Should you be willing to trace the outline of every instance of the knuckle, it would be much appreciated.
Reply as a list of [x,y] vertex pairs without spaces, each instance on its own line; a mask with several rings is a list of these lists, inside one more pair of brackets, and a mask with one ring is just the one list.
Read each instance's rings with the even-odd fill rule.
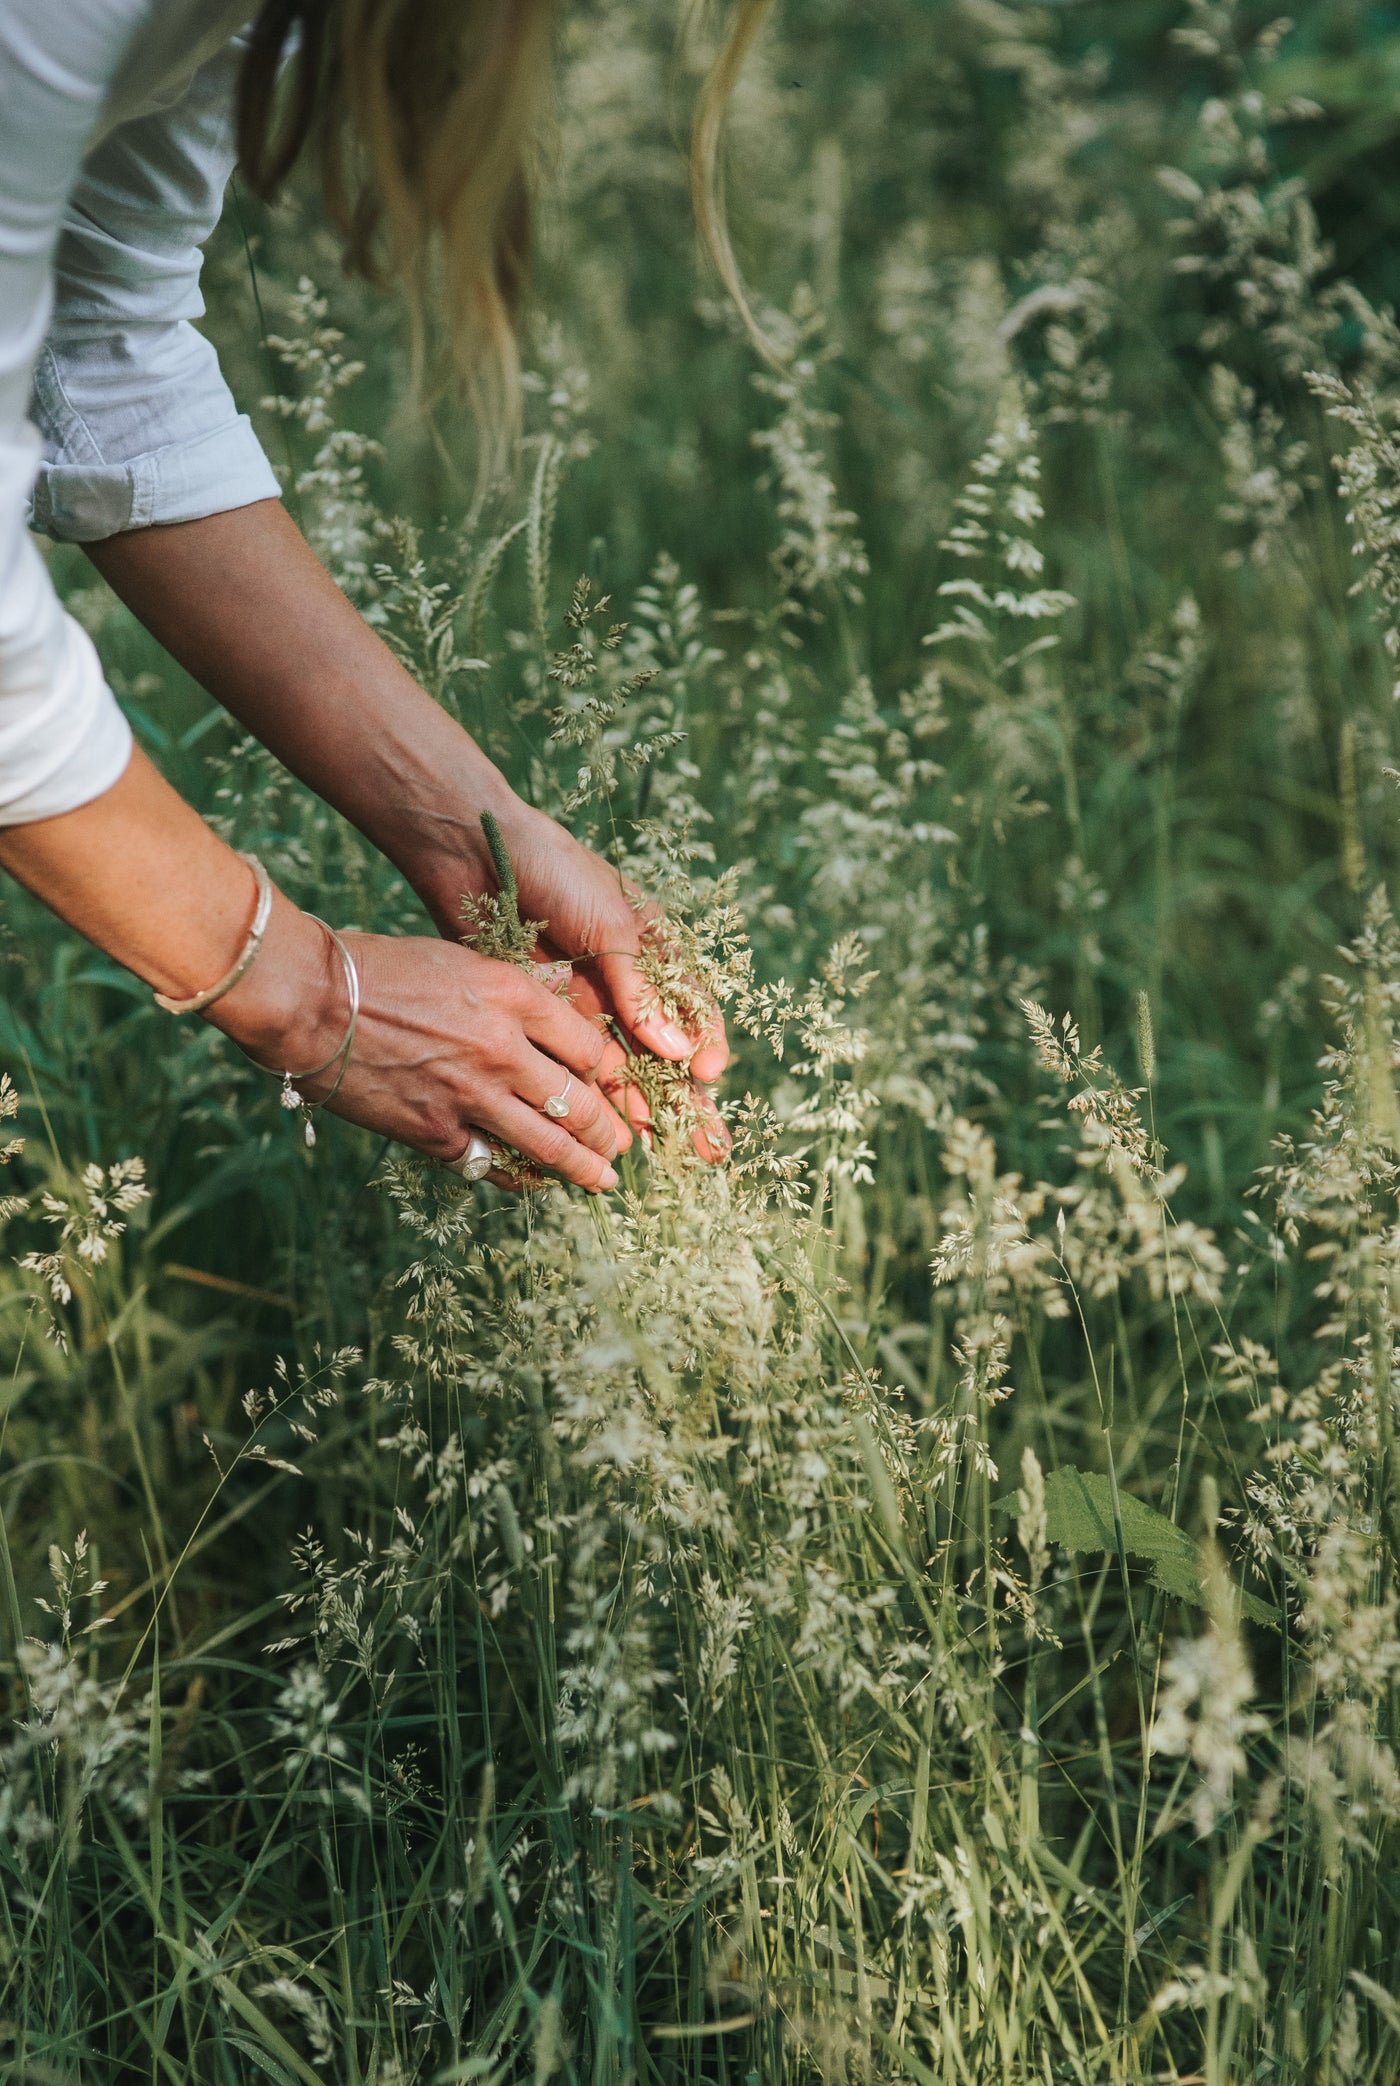
[[504,1004],[516,1011],[537,1014],[546,1010],[551,1002],[551,997],[542,984],[512,964],[502,966],[503,974],[500,996]]
[[599,937],[605,952],[601,959],[601,967],[605,975],[612,981],[635,974],[642,946],[642,942],[635,917],[628,912],[607,923]]
[[422,1121],[416,1141],[420,1149],[427,1155],[436,1159],[451,1159],[459,1155],[464,1146],[466,1134],[457,1118],[444,1114],[435,1113]]
[[575,1140],[566,1133],[546,1122],[537,1134],[535,1144],[536,1154],[545,1165],[556,1168],[562,1166],[575,1148]]
[[477,1033],[477,1041],[481,1054],[492,1068],[499,1070],[512,1063],[518,1052],[519,1035],[515,1022],[498,1016],[482,1021]]
[[603,1113],[604,1105],[595,1089],[585,1089],[580,1092],[570,1111],[574,1123],[577,1128],[591,1128],[599,1121]]
[[480,961],[477,952],[457,942],[422,937],[415,939],[413,945],[415,952],[422,950],[425,961],[447,981],[458,986],[471,975],[474,961]]
[[596,1028],[581,1015],[570,1013],[560,1032],[561,1048],[567,1055],[570,1064],[591,1081],[603,1056],[604,1042]]

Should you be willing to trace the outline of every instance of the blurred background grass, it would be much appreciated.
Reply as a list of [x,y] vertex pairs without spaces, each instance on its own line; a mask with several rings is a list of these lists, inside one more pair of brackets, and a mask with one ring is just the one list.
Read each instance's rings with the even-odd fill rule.
[[[941,1319],[929,1282],[947,1117],[968,1110],[996,1131],[1004,1163],[1031,1175],[1057,1161],[1014,1004],[1022,990],[1074,1018],[1135,1083],[1140,994],[1156,1023],[1155,1132],[1191,1172],[1180,1203],[1242,1254],[1236,1320],[1300,1342],[1313,1323],[1304,1288],[1256,1255],[1243,1197],[1277,1136],[1306,1122],[1329,1029],[1317,983],[1360,920],[1361,889],[1395,871],[1393,674],[1363,602],[1331,478],[1330,434],[1292,351],[1238,303],[1239,271],[1182,273],[1163,165],[1202,170],[1202,110],[1251,81],[1182,45],[1172,0],[1021,6],[982,0],[893,0],[880,8],[788,0],[736,96],[728,182],[738,250],[768,326],[807,329],[813,366],[802,397],[832,476],[833,534],[869,559],[858,589],[814,586],[775,619],[773,563],[784,529],[755,439],[776,420],[755,352],[696,261],[683,138],[704,40],[677,48],[671,11],[631,4],[570,9],[527,355],[534,436],[552,427],[573,453],[553,532],[554,613],[584,572],[628,614],[665,551],[698,589],[700,654],[670,676],[718,864],[739,863],[761,972],[808,975],[838,935],[864,929],[872,961],[876,1178],[845,1219],[852,1328],[867,1354],[937,1372]],[[235,1439],[241,1396],[274,1365],[386,1340],[408,1247],[370,1183],[382,1155],[349,1130],[326,1136],[310,1169],[275,1097],[215,1036],[164,1022],[142,991],[7,888],[0,959],[0,1056],[22,1093],[22,1187],[89,1160],[142,1152],[158,1192],[77,1306],[66,1352],[42,1335],[34,1281],[0,1274],[0,1351],[8,1381],[0,1491],[26,1627],[50,1542],[93,1529],[117,1599],[139,1606],[153,1524],[172,1550],[192,1529],[209,1490],[205,1437]],[[316,438],[255,402],[297,388],[263,334],[285,332],[299,279],[314,281],[362,374],[338,396],[344,423],[383,445],[364,465],[374,507],[412,522],[433,571],[449,572],[474,495],[471,437],[448,406],[425,428],[410,410],[397,314],[344,280],[309,190],[270,214],[234,192],[206,264],[210,333],[290,483],[311,468]],[[1400,10],[1308,0],[1268,66],[1261,194],[1296,180],[1325,241],[1314,287],[1346,276],[1378,307],[1400,293]],[[998,705],[949,667],[929,771],[874,803],[860,764],[899,770],[900,695],[925,685],[957,497],[1017,382],[1031,399],[1044,462],[1046,584],[1074,596],[1052,680]],[[52,558],[145,742],[188,795],[264,848],[289,888],[362,924],[409,925],[413,902],[292,785],[277,781],[97,585],[79,552]],[[185,1570],[175,1616],[181,1644],[236,1646],[227,1713],[235,1719],[296,1528],[344,1525],[366,1447],[349,1422],[346,1449],[305,1482],[249,1473],[230,1492],[235,1524]],[[458,683],[464,718],[526,787],[544,749],[528,659],[529,589],[519,542],[505,557],[483,639],[490,670]],[[1141,1376],[1123,1476],[1155,1492],[1174,1451],[1153,1387],[1171,1342],[1161,1313],[1116,1329],[1124,1377]],[[1048,1334],[1044,1423],[1072,1455],[1095,1425],[1079,1363]],[[1241,498],[1232,424],[1289,460]],[[1189,1439],[1189,1471],[1233,1478],[1236,1444],[1208,1427]],[[1344,800],[1351,801],[1363,872],[1346,870]],[[396,586],[386,570],[363,598],[384,613]],[[403,571],[402,536],[366,554]]]
[[[781,10],[737,94],[728,180],[738,251],[762,312],[784,314],[806,288],[823,320],[813,392],[835,484],[869,555],[862,600],[813,600],[779,715],[744,649],[772,600],[771,561],[781,533],[753,437],[774,418],[753,350],[698,263],[686,184],[684,123],[704,55],[662,10],[624,5],[570,10],[526,362],[539,373],[533,424],[586,427],[554,526],[555,612],[580,571],[627,604],[665,550],[697,585],[723,662],[698,677],[685,724],[719,859],[744,861],[759,965],[794,975],[891,901],[856,859],[855,887],[834,905],[796,825],[831,782],[818,748],[860,675],[887,714],[924,672],[949,560],[937,548],[1013,371],[1040,389],[1049,582],[1074,594],[1059,698],[998,751],[971,697],[949,692],[950,729],[931,748],[943,770],[904,817],[946,819],[958,842],[917,849],[896,869],[936,892],[944,978],[888,978],[891,998],[926,995],[927,1030],[952,1025],[960,969],[977,1042],[974,1064],[934,1048],[938,1104],[979,1105],[1014,1163],[1032,1171],[1043,1140],[1011,986],[1031,986],[1134,1073],[1137,994],[1149,992],[1158,1036],[1157,1131],[1191,1170],[1192,1213],[1228,1230],[1274,1136],[1306,1119],[1326,1030],[1315,981],[1359,913],[1341,869],[1337,750],[1352,720],[1368,877],[1394,867],[1391,677],[1353,579],[1320,412],[1230,311],[1231,289],[1179,274],[1160,166],[1195,164],[1200,109],[1230,81],[1175,39],[1174,4],[1018,6],[951,0],[855,9],[802,0]],[[50,1135],[65,1164],[139,1150],[159,1188],[152,1219],[133,1239],[151,1364],[140,1417],[166,1508],[188,1519],[206,1477],[200,1436],[279,1355],[356,1341],[403,1248],[369,1182],[378,1156],[366,1140],[338,1132],[308,1171],[271,1090],[214,1036],[161,1021],[143,992],[11,890],[5,896],[0,1054],[21,1087],[31,1164]],[[310,468],[316,440],[257,402],[297,387],[263,337],[284,330],[295,285],[310,275],[364,373],[336,399],[341,419],[382,445],[364,466],[375,506],[413,520],[429,555],[451,553],[474,494],[471,436],[448,406],[425,429],[409,408],[401,325],[387,302],[344,281],[309,189],[268,215],[235,188],[206,264],[209,322],[234,386],[290,480]],[[1269,97],[1309,96],[1321,113],[1266,126],[1276,173],[1304,184],[1331,252],[1322,277],[1347,273],[1379,304],[1397,291],[1396,11],[1329,1],[1301,8],[1270,72]],[[223,769],[237,736],[100,587],[77,550],[52,556],[144,741],[195,801],[262,835],[287,882],[362,921],[412,922],[413,902],[355,855],[334,821],[260,766]],[[47,1542],[106,1512],[127,1576],[140,1577],[130,1443],[109,1400],[107,1338],[59,1357],[27,1331],[12,1384],[5,1501],[25,1583],[35,1587]],[[1222,358],[1240,369],[1298,442],[1306,492],[1262,560],[1232,520],[1208,369]],[[938,1138],[889,1110],[869,1222],[896,1321],[926,1325]],[[519,780],[539,746],[538,723],[512,707],[509,632],[529,623],[520,546],[504,560],[488,641],[506,668],[466,683],[464,715]],[[1082,279],[1100,299],[1077,308],[1079,368],[1057,369],[1037,298]],[[1200,605],[1196,656],[1178,704],[1154,664],[1184,596]],[[266,1540],[210,1567],[231,1606],[282,1568],[272,1522]],[[782,771],[777,816],[746,825],[756,746]],[[12,1361],[32,1284],[4,1298]],[[86,1434],[86,1478],[69,1461],[74,1432]],[[278,1537],[302,1511],[290,1488]]]

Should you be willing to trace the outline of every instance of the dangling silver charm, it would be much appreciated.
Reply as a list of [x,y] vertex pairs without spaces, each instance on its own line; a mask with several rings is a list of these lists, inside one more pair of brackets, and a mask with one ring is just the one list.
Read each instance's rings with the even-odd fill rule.
[[[343,965],[349,1001],[349,1022],[339,1046],[325,1061],[294,1076],[288,1068],[283,1071],[280,1099],[282,1108],[301,1114],[305,1146],[310,1150],[318,1141],[312,1117],[314,1107],[328,1105],[338,1093],[350,1064],[360,1006],[360,977],[354,958],[339,935],[325,921],[319,921],[333,942]],[[334,1079],[326,1093],[316,1102],[308,1099],[300,1087],[300,1080],[318,1078],[337,1067]]]
[[283,1076],[283,1084],[280,1096],[281,1107],[290,1111],[300,1111],[304,1125],[304,1142],[309,1149],[316,1144],[316,1133],[312,1118],[312,1106],[293,1083],[291,1074],[288,1070]]

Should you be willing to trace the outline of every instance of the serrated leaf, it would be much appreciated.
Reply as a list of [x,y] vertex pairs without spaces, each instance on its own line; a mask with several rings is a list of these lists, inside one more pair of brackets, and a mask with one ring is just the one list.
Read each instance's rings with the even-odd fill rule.
[[[1170,1596],[1201,1608],[1206,1605],[1197,1546],[1187,1533],[1158,1510],[1120,1489],[1118,1497],[1124,1552],[1151,1564],[1151,1583]],[[1112,1486],[1105,1474],[1064,1467],[1045,1474],[1046,1531],[1051,1544],[1071,1552],[1104,1552],[1117,1555]],[[1281,1619],[1275,1607],[1237,1588],[1234,1594],[1244,1617],[1276,1629]],[[995,1503],[1001,1512],[1017,1512],[1016,1494],[1008,1494]]]
[[[1067,1468],[1045,1474],[1046,1521],[1051,1542],[1071,1551],[1117,1551],[1112,1488],[1106,1475]],[[1120,1489],[1119,1500],[1123,1546],[1130,1555],[1156,1560],[1179,1559],[1196,1568],[1196,1547],[1189,1535],[1162,1513]]]

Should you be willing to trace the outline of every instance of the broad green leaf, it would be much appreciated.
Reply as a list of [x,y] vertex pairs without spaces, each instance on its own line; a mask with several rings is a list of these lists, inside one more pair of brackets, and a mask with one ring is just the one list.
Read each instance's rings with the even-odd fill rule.
[[[1205,1606],[1198,1549],[1190,1535],[1158,1510],[1118,1488],[1123,1551],[1151,1564],[1150,1582],[1166,1594],[1199,1607]],[[1046,1532],[1051,1543],[1071,1552],[1105,1552],[1117,1555],[1112,1488],[1105,1474],[1064,1467],[1045,1474]],[[1277,1628],[1280,1614],[1273,1606],[1237,1588],[1234,1593],[1244,1617]],[[1016,1494],[1007,1494],[995,1503],[1004,1514],[1017,1512]]]

